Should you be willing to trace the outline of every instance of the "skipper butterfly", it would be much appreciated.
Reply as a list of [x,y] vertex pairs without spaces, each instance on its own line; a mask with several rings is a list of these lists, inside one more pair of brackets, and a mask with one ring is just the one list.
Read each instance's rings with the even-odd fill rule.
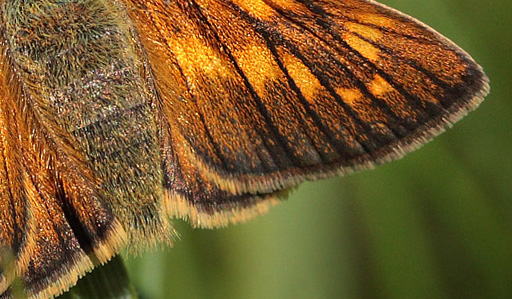
[[29,298],[48,298],[64,292],[94,266],[106,262],[124,247],[141,248],[159,242],[171,242],[175,234],[169,220],[176,217],[186,219],[195,227],[215,228],[246,220],[264,212],[299,182],[341,175],[393,160],[419,147],[478,106],[489,90],[488,79],[471,57],[450,41],[417,20],[370,0],[5,0],[0,6],[0,298],[12,298],[14,279],[20,279]]

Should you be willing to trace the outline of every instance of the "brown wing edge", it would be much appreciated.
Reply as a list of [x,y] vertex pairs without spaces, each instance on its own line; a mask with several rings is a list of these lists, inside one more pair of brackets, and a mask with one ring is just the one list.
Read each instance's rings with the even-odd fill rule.
[[116,255],[125,245],[126,233],[119,223],[113,224],[111,229],[105,236],[105,240],[93,247],[93,252],[86,254],[85,252],[76,259],[70,269],[65,269],[67,270],[65,274],[57,278],[55,281],[48,283],[48,286],[39,292],[32,294],[30,289],[27,290],[27,294],[28,298],[42,299],[55,297],[60,295],[67,291],[72,287],[75,286],[79,279],[83,277],[88,273],[92,271],[96,266],[105,264]]
[[[112,223],[111,228],[105,235],[104,241],[100,242],[93,247],[93,251],[88,254],[84,252],[75,256],[71,265],[54,273],[38,286],[41,290],[35,291],[29,286],[24,286],[27,298],[38,298],[36,299],[51,298],[60,295],[67,291],[76,284],[78,280],[94,269],[98,265],[107,263],[113,257],[125,246],[126,234],[119,223]],[[0,298],[14,298],[10,285],[0,296]],[[18,276],[23,274],[21,269],[16,265],[12,273]],[[13,277],[6,277],[9,284],[16,278]],[[31,242],[30,238],[26,242]]]
[[176,134],[176,130],[171,130],[170,124],[161,117],[161,132],[162,136],[161,149],[163,154],[162,167],[164,174],[163,186],[164,190],[163,210],[170,219],[177,218],[187,221],[195,228],[213,228],[224,227],[228,225],[245,222],[267,212],[269,208],[276,205],[282,200],[286,198],[290,190],[282,190],[270,193],[254,193],[234,194],[221,189],[206,178],[192,163],[188,163],[187,158],[184,154],[185,148],[173,138],[173,133]]
[[245,195],[248,197],[241,201],[232,201],[222,204],[210,205],[195,203],[184,196],[170,190],[166,190],[164,206],[166,212],[169,217],[176,217],[187,221],[195,228],[207,228],[207,229],[224,227],[233,224],[243,223],[255,218],[268,212],[270,208],[274,206],[287,197],[289,190],[285,190],[265,195]]
[[217,184],[222,189],[235,194],[246,192],[271,192],[292,187],[304,181],[311,181],[350,174],[373,168],[379,165],[402,158],[407,154],[417,149],[445,131],[481,104],[490,91],[489,80],[479,65],[478,70],[481,76],[476,82],[477,86],[468,94],[456,102],[443,113],[433,118],[408,136],[402,139],[383,147],[370,155],[365,155],[356,160],[350,165],[333,164],[329,165],[316,165],[312,167],[300,169],[292,169],[278,173],[261,175],[253,174],[235,176],[212,169],[201,158],[190,151],[185,151],[188,157],[206,177]]

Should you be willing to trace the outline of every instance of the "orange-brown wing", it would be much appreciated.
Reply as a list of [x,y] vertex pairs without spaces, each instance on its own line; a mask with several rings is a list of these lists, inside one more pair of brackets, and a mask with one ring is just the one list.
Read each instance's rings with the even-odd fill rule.
[[[251,198],[271,197],[274,192],[289,188],[306,179],[315,179],[358,170],[401,157],[429,140],[477,106],[488,92],[488,79],[471,57],[444,37],[412,18],[372,1],[344,0],[315,1],[299,0],[124,0],[148,55],[161,100],[161,108],[168,135],[163,139],[172,143],[172,150],[164,141],[162,146],[175,154],[169,156],[164,167],[168,174],[169,210],[171,214],[204,214],[205,226],[216,226],[216,220],[209,224],[209,219],[226,211],[242,211],[241,206],[250,206]],[[187,176],[175,176],[176,170],[185,170]],[[203,213],[203,204],[209,204],[211,212]],[[206,182],[206,188],[198,181]]]
[[[282,190],[274,192],[233,192],[223,189],[215,182],[211,180],[194,165],[187,157],[184,149],[177,140],[171,139],[171,134],[168,130],[162,146],[164,150],[163,161],[163,167],[166,171],[164,178],[164,187],[167,193],[164,204],[167,214],[171,217],[176,217],[188,219],[192,225],[205,228],[210,228],[224,226],[230,223],[243,222],[265,212],[280,199],[286,196],[288,190]],[[164,128],[169,125],[161,124]]]

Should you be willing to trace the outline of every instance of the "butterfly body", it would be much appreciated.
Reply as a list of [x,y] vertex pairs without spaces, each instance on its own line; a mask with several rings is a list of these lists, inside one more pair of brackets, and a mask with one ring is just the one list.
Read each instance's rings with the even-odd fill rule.
[[105,263],[123,247],[139,248],[157,241],[170,241],[174,233],[169,221],[173,216],[188,219],[195,226],[212,228],[242,221],[264,212],[297,183],[365,169],[399,157],[423,144],[478,105],[488,90],[488,82],[480,67],[463,51],[420,22],[372,1],[210,0],[144,1],[128,0],[10,1],[0,2],[1,73],[0,78],[0,158],[0,247],[7,253],[0,255],[0,298],[11,298],[13,280],[20,278],[29,297],[45,298],[56,295],[73,285],[79,277],[99,263]]

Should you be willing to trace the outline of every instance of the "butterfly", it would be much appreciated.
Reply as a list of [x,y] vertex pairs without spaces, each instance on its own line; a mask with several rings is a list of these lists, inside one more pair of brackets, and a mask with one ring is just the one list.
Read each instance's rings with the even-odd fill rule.
[[161,242],[172,242],[175,235],[170,219],[185,218],[195,227],[214,228],[245,221],[268,210],[300,182],[347,174],[399,158],[435,137],[479,105],[489,90],[489,82],[482,69],[468,54],[440,34],[415,19],[371,0],[80,0],[13,0],[0,2],[0,298],[13,298],[13,283],[19,279],[29,299],[53,297],[72,287],[86,272],[107,261],[126,247],[135,250]]

